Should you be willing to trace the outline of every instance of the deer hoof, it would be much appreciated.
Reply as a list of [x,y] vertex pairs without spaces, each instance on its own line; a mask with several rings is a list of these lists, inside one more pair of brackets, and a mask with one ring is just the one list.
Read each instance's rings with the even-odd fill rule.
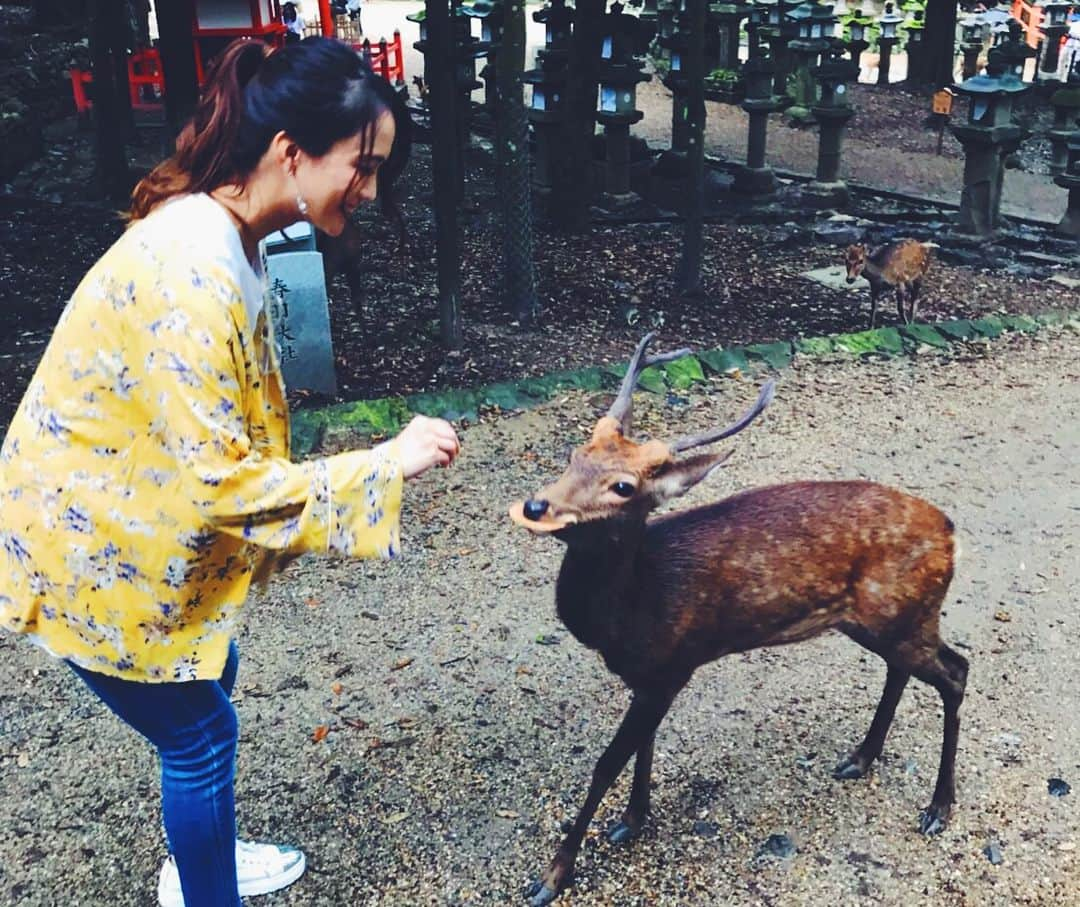
[[640,835],[640,828],[636,828],[623,821],[619,821],[610,827],[607,832],[607,837],[610,842],[616,844],[620,844],[627,843]]
[[557,896],[557,892],[549,888],[542,882],[538,880],[526,887],[524,895],[527,900],[530,907],[542,907],[554,901]]
[[941,806],[932,804],[920,813],[919,824],[920,833],[928,837],[936,835],[943,831],[946,827],[950,811],[949,805]]
[[861,779],[866,774],[866,768],[861,761],[850,756],[835,767],[832,774],[833,778],[837,780],[852,780]]

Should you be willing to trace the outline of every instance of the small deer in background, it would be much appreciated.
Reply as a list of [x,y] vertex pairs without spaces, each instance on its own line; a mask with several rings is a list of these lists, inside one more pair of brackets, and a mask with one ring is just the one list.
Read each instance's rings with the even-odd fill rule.
[[863,244],[848,246],[845,256],[848,284],[853,283],[860,275],[865,276],[870,285],[871,303],[870,329],[875,328],[878,298],[885,290],[891,289],[895,292],[899,317],[905,323],[911,323],[914,318],[917,298],[921,288],[921,282],[930,265],[932,252],[938,245],[909,239],[903,239],[869,250]]
[[713,504],[647,519],[653,508],[688,491],[719,467],[731,452],[702,453],[677,460],[676,454],[721,440],[747,427],[772,400],[771,380],[747,414],[725,428],[666,444],[656,439],[639,444],[630,439],[632,393],[642,369],[687,354],[687,350],[645,358],[651,334],[639,343],[616,399],[586,444],[576,449],[563,476],[533,497],[510,506],[511,519],[537,534],[552,534],[568,546],[555,588],[558,616],[581,643],[600,652],[608,668],[622,678],[634,695],[616,735],[596,765],[585,802],[547,871],[525,893],[533,907],[550,903],[569,882],[586,829],[606,791],[636,752],[630,804],[608,838],[619,843],[639,834],[648,812],[655,732],[676,697],[698,667],[727,654],[800,641],[837,629],[885,660],[888,669],[885,688],[865,740],[833,770],[836,779],[861,778],[880,754],[902,692],[912,675],[938,689],[944,704],[944,732],[939,771],[931,803],[920,815],[920,830],[929,836],[944,829],[954,800],[954,764],[968,664],[939,638],[939,612],[953,573],[953,523],[927,501],[866,481],[792,483],[747,491]]

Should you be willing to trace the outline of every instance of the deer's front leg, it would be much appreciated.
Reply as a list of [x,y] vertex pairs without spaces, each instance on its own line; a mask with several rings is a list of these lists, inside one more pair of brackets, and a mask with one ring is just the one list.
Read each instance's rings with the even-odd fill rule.
[[541,907],[551,902],[568,883],[572,875],[575,861],[588,826],[602,798],[635,751],[641,750],[650,741],[674,698],[674,693],[637,692],[614,738],[599,760],[594,770],[589,792],[571,830],[563,841],[548,869],[539,880],[530,885],[525,893],[531,907]]
[[620,821],[608,830],[608,839],[614,843],[625,843],[638,836],[649,811],[651,774],[655,741],[655,733],[643,747],[638,750],[635,762],[633,785],[628,806]]

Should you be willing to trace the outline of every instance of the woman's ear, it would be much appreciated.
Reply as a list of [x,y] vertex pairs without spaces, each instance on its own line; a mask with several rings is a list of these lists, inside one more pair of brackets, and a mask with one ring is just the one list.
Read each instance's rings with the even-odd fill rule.
[[284,131],[279,131],[272,139],[267,153],[271,155],[271,160],[281,165],[290,174],[294,175],[301,151],[295,141]]

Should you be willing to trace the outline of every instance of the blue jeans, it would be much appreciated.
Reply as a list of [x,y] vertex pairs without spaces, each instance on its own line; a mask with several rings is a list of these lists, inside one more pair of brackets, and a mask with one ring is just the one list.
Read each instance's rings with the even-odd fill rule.
[[240,907],[235,856],[234,766],[238,739],[238,719],[229,698],[236,678],[239,654],[234,641],[220,680],[155,683],[127,681],[67,664],[114,713],[156,747],[161,763],[162,817],[171,850],[175,858],[186,905],[193,907]]

